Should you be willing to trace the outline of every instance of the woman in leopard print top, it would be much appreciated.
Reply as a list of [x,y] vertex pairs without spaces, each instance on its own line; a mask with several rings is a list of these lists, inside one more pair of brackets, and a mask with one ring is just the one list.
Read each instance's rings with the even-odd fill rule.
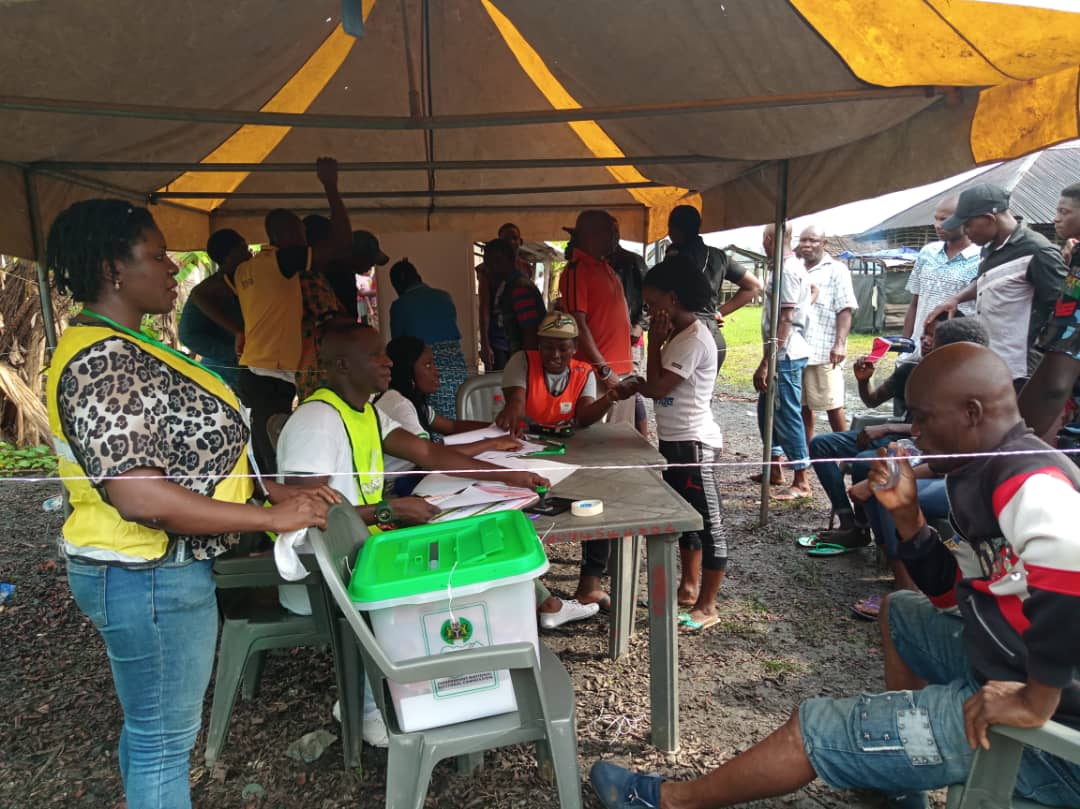
[[246,503],[252,489],[245,456],[248,433],[233,393],[214,375],[197,363],[139,334],[143,315],[171,312],[177,296],[176,267],[166,252],[165,240],[148,211],[119,200],[90,200],[73,205],[58,217],[49,234],[47,261],[58,289],[87,304],[63,335],[55,353],[48,386],[50,420],[72,509],[63,529],[69,581],[75,601],[103,636],[124,718],[118,756],[129,809],[190,808],[188,770],[216,648],[217,616],[211,559],[227,548],[239,531],[287,531],[323,524],[328,503],[337,499],[328,489],[309,490],[268,508]]

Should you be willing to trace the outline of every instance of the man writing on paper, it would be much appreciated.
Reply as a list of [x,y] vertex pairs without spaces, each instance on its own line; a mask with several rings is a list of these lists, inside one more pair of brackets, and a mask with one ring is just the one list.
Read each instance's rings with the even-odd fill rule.
[[[606,390],[603,396],[597,398],[595,373],[589,364],[574,358],[577,349],[578,325],[574,318],[561,312],[553,312],[545,317],[538,329],[538,350],[518,352],[511,357],[503,372],[505,407],[496,417],[496,425],[514,434],[521,434],[526,423],[547,427],[586,426],[602,419],[614,402],[626,400],[635,394],[635,386],[628,380]],[[610,540],[595,540],[583,544],[581,573],[574,599],[583,604],[604,604],[609,598],[600,585],[610,550]]]
[[317,390],[300,405],[285,424],[278,441],[279,473],[287,485],[311,486],[328,483],[353,504],[366,524],[386,528],[427,523],[438,510],[419,497],[383,498],[383,451],[430,470],[469,470],[467,477],[499,480],[507,484],[529,490],[548,485],[548,480],[529,472],[509,470],[467,457],[451,448],[418,438],[385,414],[379,415],[369,401],[373,395],[388,390],[392,365],[378,332],[370,327],[348,325],[328,330],[321,345],[320,362],[327,374],[327,385]]

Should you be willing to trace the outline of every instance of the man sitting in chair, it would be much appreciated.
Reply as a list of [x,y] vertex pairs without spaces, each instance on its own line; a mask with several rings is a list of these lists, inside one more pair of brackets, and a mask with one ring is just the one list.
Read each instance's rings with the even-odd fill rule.
[[[588,426],[600,420],[614,403],[634,396],[635,388],[630,379],[620,383],[597,398],[597,379],[589,364],[575,359],[578,331],[575,319],[557,310],[547,315],[538,328],[538,349],[516,352],[503,369],[504,408],[495,418],[496,425],[515,435],[521,435],[527,428],[554,430]],[[606,608],[609,598],[602,588],[601,583],[610,550],[610,540],[594,540],[583,544],[581,574],[574,600],[584,605],[599,604]]]
[[[281,432],[277,446],[279,483],[307,487],[327,484],[340,492],[374,533],[400,526],[426,524],[439,510],[421,497],[383,498],[384,451],[426,470],[469,470],[467,477],[495,479],[512,486],[533,490],[550,485],[546,479],[531,472],[510,470],[468,457],[450,448],[415,436],[390,417],[378,414],[369,399],[389,386],[391,364],[378,331],[358,324],[333,327],[324,333],[318,360],[326,373],[326,386],[316,390],[292,413]],[[301,614],[310,614],[311,608],[304,585],[285,585],[279,589],[283,607]],[[364,738],[371,743],[378,740],[373,702],[366,700]]]
[[[869,476],[879,502],[891,511],[901,543],[901,555],[923,594],[904,590],[890,595],[881,614],[887,693],[846,698],[818,698],[805,701],[777,732],[699,779],[662,783],[662,778],[634,773],[603,760],[592,766],[591,782],[607,809],[724,807],[795,791],[818,777],[836,789],[880,789],[895,807],[927,807],[926,791],[964,782],[976,747],[989,748],[988,729],[993,724],[1038,728],[1050,719],[1080,729],[1080,651],[1075,628],[1080,616],[1080,542],[1073,521],[1080,506],[1080,468],[1036,437],[1021,419],[1008,366],[988,348],[965,342],[938,348],[911,373],[908,400],[913,436],[934,472],[945,473],[956,536],[946,541],[927,523],[918,505],[914,471],[898,457],[899,478],[893,485],[884,447]],[[1024,750],[1016,783],[1017,794],[1051,806],[1080,807],[1080,766],[1029,748]],[[959,615],[941,610],[956,605]]]

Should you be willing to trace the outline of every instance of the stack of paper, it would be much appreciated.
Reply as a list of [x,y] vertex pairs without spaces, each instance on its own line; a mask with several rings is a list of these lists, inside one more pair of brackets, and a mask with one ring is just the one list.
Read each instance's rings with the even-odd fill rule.
[[414,495],[422,497],[441,510],[430,522],[437,522],[458,519],[483,513],[526,508],[538,499],[536,492],[491,481],[477,481],[435,473],[425,476],[414,490]]

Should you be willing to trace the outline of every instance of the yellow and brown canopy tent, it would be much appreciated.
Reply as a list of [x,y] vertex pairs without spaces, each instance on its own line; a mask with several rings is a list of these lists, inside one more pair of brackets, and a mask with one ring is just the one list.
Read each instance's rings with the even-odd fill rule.
[[271,208],[318,209],[322,197],[310,167],[315,155],[335,155],[345,171],[342,185],[355,225],[377,231],[456,231],[481,239],[511,217],[531,239],[558,238],[576,209],[604,206],[619,215],[624,238],[650,241],[663,233],[669,208],[684,199],[702,202],[706,228],[715,230],[795,215],[929,181],[990,161],[1008,159],[1078,136],[1080,18],[1074,2],[971,0],[552,0],[150,0],[73,3],[68,0],[0,0],[0,251],[40,259],[43,234],[57,213],[77,199],[106,193],[155,203],[154,212],[174,249],[201,247],[211,230],[228,225],[259,238],[262,213]]
[[349,170],[343,184],[357,223],[375,230],[457,230],[485,236],[512,214],[532,238],[555,238],[574,209],[596,205],[618,211],[626,238],[648,239],[663,233],[666,210],[691,190],[702,194],[707,228],[724,228],[772,218],[776,161],[789,160],[792,215],[940,177],[981,162],[1008,158],[1077,136],[1077,60],[1080,14],[976,0],[703,0],[552,2],[525,0],[345,0],[364,14],[363,36],[357,39],[341,29],[339,0],[269,0],[73,3],[62,0],[23,0],[0,3],[0,108],[5,110],[0,155],[0,251],[36,257],[35,235],[71,200],[110,189],[140,199],[153,192],[173,246],[198,247],[212,228],[239,222],[257,232],[259,215],[270,207],[319,208],[319,190],[308,167],[316,154],[334,154]]

